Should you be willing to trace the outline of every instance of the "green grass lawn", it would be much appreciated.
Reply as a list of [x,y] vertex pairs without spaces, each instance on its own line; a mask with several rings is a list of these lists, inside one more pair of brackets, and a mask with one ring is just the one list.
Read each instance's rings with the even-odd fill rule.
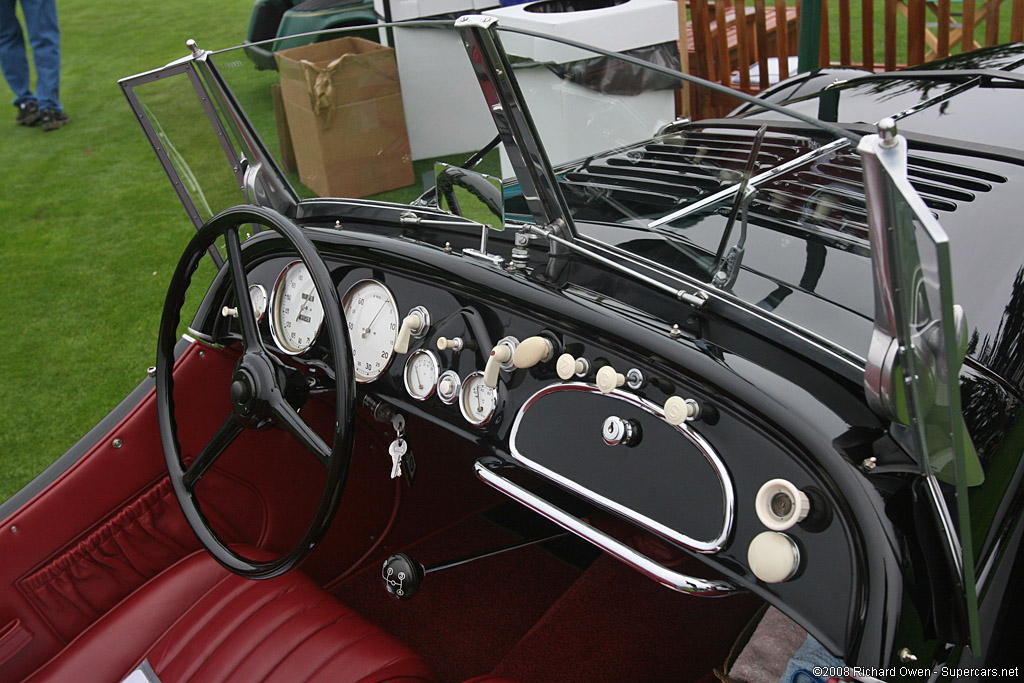
[[[248,25],[252,0],[220,0],[214,3],[163,3],[117,4],[61,0],[59,10],[62,35],[62,100],[72,122],[64,129],[50,133],[14,125],[15,108],[0,108],[0,210],[4,234],[0,254],[0,501],[9,497],[84,434],[144,377],[146,368],[155,362],[155,339],[169,274],[193,231],[115,81],[121,77],[161,65],[186,54],[185,39],[194,37],[201,46],[220,47],[241,42]],[[3,83],[0,96],[9,102],[10,92]]]

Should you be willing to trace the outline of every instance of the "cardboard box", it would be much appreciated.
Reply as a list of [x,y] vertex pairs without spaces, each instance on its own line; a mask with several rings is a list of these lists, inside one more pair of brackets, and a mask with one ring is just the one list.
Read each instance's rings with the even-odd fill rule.
[[281,92],[293,149],[301,181],[321,196],[361,197],[414,184],[414,178],[394,50],[354,36],[302,46],[274,53],[280,75]]

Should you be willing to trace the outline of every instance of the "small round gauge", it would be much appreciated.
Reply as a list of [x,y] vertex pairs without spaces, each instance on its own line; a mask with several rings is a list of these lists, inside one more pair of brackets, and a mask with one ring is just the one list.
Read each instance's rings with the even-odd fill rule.
[[453,370],[449,369],[440,375],[437,385],[437,393],[442,402],[448,405],[453,404],[457,399],[461,385],[461,381],[457,373]]
[[415,400],[422,401],[427,399],[434,394],[437,384],[439,372],[439,366],[437,358],[431,351],[421,349],[410,354],[406,363],[404,375],[404,384],[409,395]]
[[490,421],[495,411],[497,402],[497,396],[496,389],[489,388],[484,382],[484,374],[478,371],[467,376],[462,384],[460,394],[460,408],[465,419],[473,425],[483,425]]
[[394,347],[398,332],[398,309],[392,294],[383,284],[374,280],[363,280],[354,284],[344,296],[342,304],[347,320],[355,373],[357,382],[364,383],[377,379],[388,367],[394,354]]
[[262,285],[254,284],[249,287],[250,299],[257,322],[262,321],[267,309],[268,299],[266,291]]
[[299,259],[288,264],[279,275],[274,287],[270,303],[272,337],[279,348],[286,353],[293,355],[301,354],[310,347],[318,335],[324,316],[322,303],[306,264]]

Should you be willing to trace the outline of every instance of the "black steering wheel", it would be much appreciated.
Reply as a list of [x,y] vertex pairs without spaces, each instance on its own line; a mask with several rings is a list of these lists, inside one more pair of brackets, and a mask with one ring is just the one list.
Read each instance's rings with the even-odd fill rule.
[[[275,577],[297,566],[323,538],[338,506],[347,477],[353,449],[356,387],[346,321],[331,276],[318,251],[297,225],[276,211],[253,206],[237,206],[212,217],[198,232],[186,248],[173,275],[164,306],[159,333],[156,372],[156,400],[162,446],[173,489],[188,522],[209,554],[232,572],[257,580]],[[327,467],[327,478],[318,509],[302,539],[288,552],[273,561],[257,562],[238,555],[214,533],[201,510],[194,491],[202,476],[242,431],[275,428],[285,429]],[[296,412],[309,396],[304,378],[265,349],[250,300],[239,235],[239,226],[256,223],[272,229],[292,244],[307,267],[323,305],[336,378],[336,419],[332,446],[328,446]],[[224,236],[243,341],[243,353],[236,364],[229,389],[233,409],[219,429],[187,468],[182,460],[174,414],[173,383],[174,351],[181,307],[192,276],[202,257],[220,236]]]

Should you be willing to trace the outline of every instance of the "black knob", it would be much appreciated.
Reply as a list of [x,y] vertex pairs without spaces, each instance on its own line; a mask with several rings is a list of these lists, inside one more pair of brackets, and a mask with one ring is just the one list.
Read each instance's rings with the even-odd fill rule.
[[408,600],[416,594],[425,575],[425,571],[423,565],[404,553],[396,553],[388,557],[385,561],[382,568],[382,576],[386,589],[391,596],[399,600]]

